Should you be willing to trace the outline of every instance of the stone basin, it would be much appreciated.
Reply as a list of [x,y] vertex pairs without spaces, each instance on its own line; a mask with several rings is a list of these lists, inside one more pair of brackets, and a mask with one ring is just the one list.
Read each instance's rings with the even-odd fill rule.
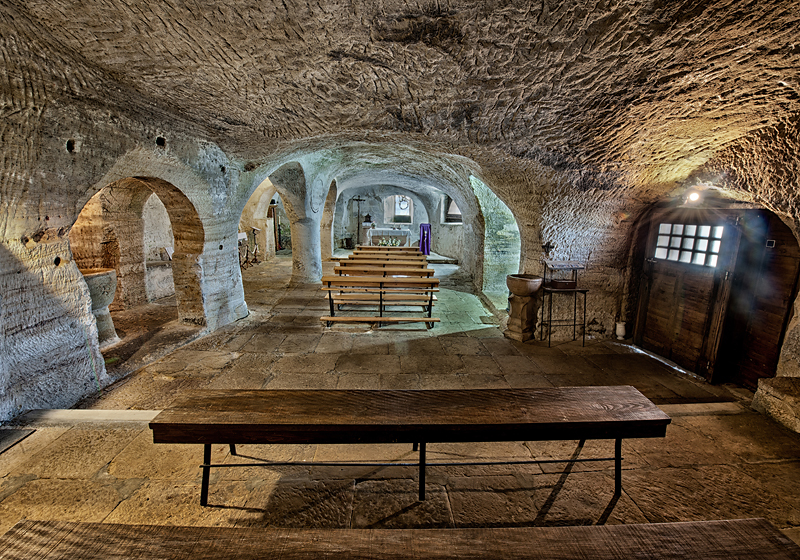
[[116,271],[112,268],[101,268],[97,269],[80,269],[89,289],[92,305],[92,312],[95,316],[98,333],[98,341],[101,348],[119,341],[107,306],[113,302],[117,284]]
[[81,269],[80,271],[83,276],[89,288],[92,304],[92,311],[106,307],[113,301],[117,284],[116,277],[116,271],[112,268],[99,268],[97,269]]
[[511,274],[506,276],[506,283],[508,288],[514,295],[522,297],[531,297],[537,292],[542,285],[543,280],[541,276],[530,274]]

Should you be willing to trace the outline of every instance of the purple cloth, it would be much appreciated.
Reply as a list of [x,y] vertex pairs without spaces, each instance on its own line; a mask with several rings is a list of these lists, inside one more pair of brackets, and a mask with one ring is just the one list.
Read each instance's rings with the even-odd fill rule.
[[430,255],[431,251],[431,224],[427,223],[421,223],[420,226],[420,235],[419,248],[422,253],[426,255]]

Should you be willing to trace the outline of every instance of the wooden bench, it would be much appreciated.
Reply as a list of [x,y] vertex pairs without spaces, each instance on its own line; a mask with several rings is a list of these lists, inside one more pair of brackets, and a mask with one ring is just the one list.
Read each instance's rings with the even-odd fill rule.
[[394,266],[421,268],[428,268],[428,263],[424,260],[413,260],[381,259],[378,256],[373,259],[339,259],[339,266],[343,267],[347,266],[351,266],[396,267]]
[[371,266],[355,266],[351,264],[348,266],[334,266],[334,273],[341,275],[368,276],[381,276],[386,277],[397,276],[420,277],[432,277],[435,271],[431,268],[410,267],[396,266],[385,266],[381,267]]
[[737,560],[797,560],[800,556],[800,547],[764,519],[738,519],[734,520],[592,526],[484,528],[410,529],[306,529],[170,526],[23,520],[14,525],[0,540],[0,558],[11,560],[58,560],[65,559],[106,560],[110,558],[152,560],[317,560],[321,559],[426,560],[565,560],[580,559],[603,560],[701,560],[714,559]]
[[397,260],[420,261],[427,262],[427,256],[423,254],[393,253],[381,253],[370,252],[366,253],[353,253],[347,260],[369,259],[374,260],[378,259],[381,260]]
[[[328,328],[335,322],[364,322],[379,323],[424,322],[429,329],[441,319],[432,316],[434,293],[438,291],[439,279],[431,277],[400,277],[328,275],[322,277],[322,290],[329,292],[330,315],[321,317],[320,321],[326,321]],[[364,316],[335,315],[337,306],[345,303],[352,305],[377,307],[378,315]],[[415,315],[389,316],[384,314],[387,305],[400,306],[422,306],[423,316]]]
[[[419,450],[419,462],[390,464],[419,467],[419,500],[425,500],[425,468],[431,466],[477,463],[426,463],[426,442],[481,442],[615,439],[614,458],[574,459],[554,462],[613,460],[615,465],[615,496],[621,495],[621,443],[624,438],[664,437],[670,418],[632,386],[604,386],[537,389],[416,390],[215,390],[195,391],[177,399],[150,422],[154,443],[185,444],[204,444],[200,503],[206,506],[211,467],[254,466],[250,463],[211,464],[211,444],[231,445],[231,454],[236,455],[235,444],[328,444],[413,443]],[[543,462],[526,460],[507,462],[489,461],[481,464],[513,463],[520,464]],[[264,466],[303,464],[309,463],[264,462]],[[315,466],[343,464],[315,462]]]

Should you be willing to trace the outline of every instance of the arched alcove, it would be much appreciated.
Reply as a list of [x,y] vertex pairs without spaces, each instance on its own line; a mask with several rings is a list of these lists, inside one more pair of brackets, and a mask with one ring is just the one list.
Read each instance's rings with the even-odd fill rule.
[[201,271],[198,261],[203,248],[204,231],[197,212],[189,199],[173,185],[160,179],[149,177],[129,177],[109,184],[93,196],[85,206],[72,228],[69,237],[78,268],[115,268],[117,272],[117,293],[111,310],[129,309],[148,302],[144,210],[146,202],[155,194],[163,205],[170,222],[174,247],[164,247],[169,254],[179,317],[182,322],[197,325],[206,325],[201,293]]
[[[259,258],[264,261],[274,258],[277,248],[277,229],[279,225],[276,221],[275,212],[279,196],[274,185],[266,178],[250,196],[242,211],[239,221],[239,232],[251,235],[254,227],[258,230],[255,235],[259,246]],[[276,204],[272,204],[274,199]]]

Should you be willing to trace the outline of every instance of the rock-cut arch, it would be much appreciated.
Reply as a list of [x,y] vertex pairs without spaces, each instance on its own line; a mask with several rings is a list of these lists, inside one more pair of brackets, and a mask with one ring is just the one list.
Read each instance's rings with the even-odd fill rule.
[[[128,177],[109,184],[92,197],[73,228],[72,237],[82,238],[84,242],[74,250],[76,259],[88,268],[110,266],[117,268],[118,282],[116,308],[129,308],[146,302],[143,236],[144,227],[142,217],[144,204],[151,194],[156,194],[164,205],[171,221],[174,241],[172,265],[179,320],[183,322],[202,326],[206,324],[201,288],[202,274],[199,257],[203,251],[204,229],[197,211],[188,197],[172,184],[162,179],[151,177]],[[114,240],[116,247],[110,257],[101,247],[104,238]]]

